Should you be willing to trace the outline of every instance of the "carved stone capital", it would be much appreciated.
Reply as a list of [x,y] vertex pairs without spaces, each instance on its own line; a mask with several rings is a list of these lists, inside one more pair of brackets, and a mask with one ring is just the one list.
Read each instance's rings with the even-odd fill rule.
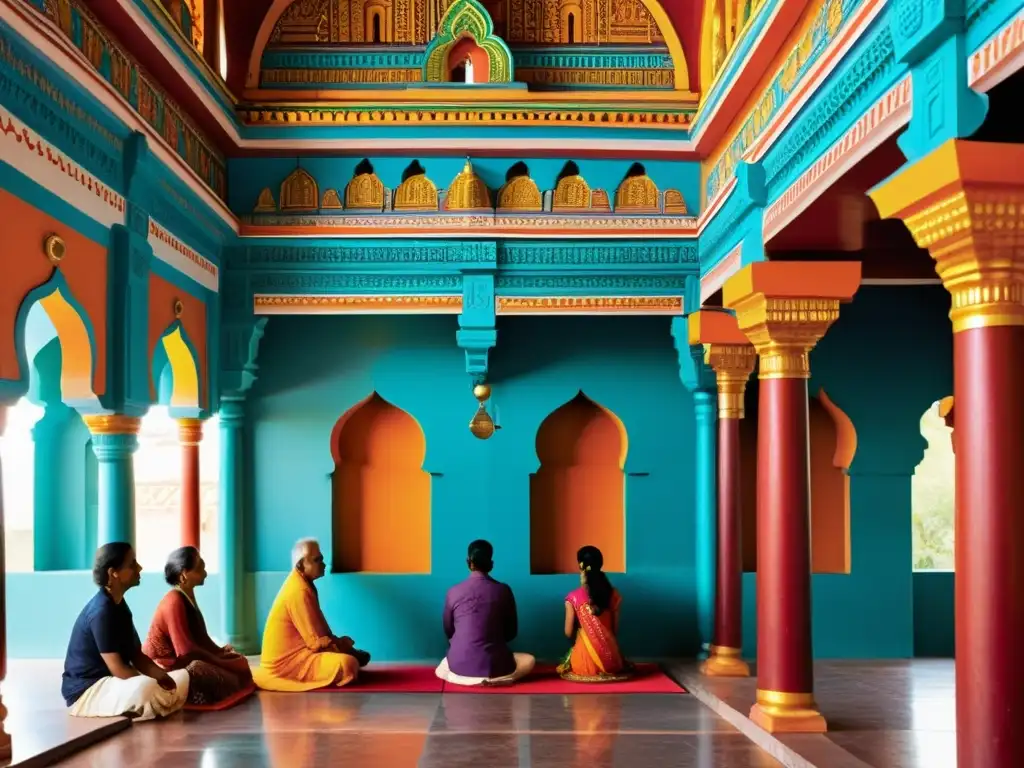
[[901,218],[919,246],[928,250],[936,262],[936,271],[952,298],[951,318],[954,332],[983,327],[1024,325],[1024,180],[1019,169],[1024,168],[1024,146],[951,140],[869,192],[882,217]]
[[83,415],[83,421],[93,436],[110,435],[137,435],[142,421],[139,417],[116,414],[99,414],[97,415]]
[[753,369],[757,355],[753,346],[749,343],[742,345],[720,344],[704,344],[705,361],[715,371],[718,393],[719,418],[743,419],[745,414],[744,409],[745,388]]
[[203,422],[201,419],[189,418],[180,418],[178,422],[179,441],[182,446],[198,446],[202,440],[203,434]]
[[738,327],[752,343],[760,359],[759,377],[763,379],[780,378],[810,378],[808,355],[810,351],[838,317],[840,303],[851,300],[860,284],[861,268],[860,262],[760,262],[746,267],[727,281],[723,289],[723,302],[727,308],[735,310]]

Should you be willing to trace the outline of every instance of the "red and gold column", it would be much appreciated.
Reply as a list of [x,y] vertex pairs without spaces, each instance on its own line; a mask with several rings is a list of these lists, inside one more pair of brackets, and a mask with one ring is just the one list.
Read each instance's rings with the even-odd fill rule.
[[860,263],[838,262],[760,262],[746,267],[727,281],[722,292],[725,306],[736,311],[738,324],[759,355],[757,510],[757,545],[758,673],[757,698],[749,717],[770,732],[824,732],[827,724],[814,703],[811,632],[810,498],[808,401],[809,353],[839,315],[839,303],[850,300],[860,285]]
[[[7,663],[6,634],[6,574],[5,551],[5,524],[3,494],[2,462],[0,462],[0,684],[6,679]],[[7,710],[0,698],[0,760],[10,759],[12,753],[11,736],[3,729],[7,714]],[[0,402],[0,439],[2,439],[6,427],[7,405]]]
[[755,350],[740,329],[734,316],[724,311],[702,310],[689,316],[689,344],[703,344],[706,362],[716,373],[718,397],[717,497],[718,501],[715,612],[714,635],[708,658],[701,666],[701,672],[707,676],[749,677],[749,667],[742,659],[742,518],[740,462],[740,421],[743,417],[745,388],[756,359]]
[[179,430],[179,440],[182,450],[181,511],[181,546],[200,547],[200,481],[199,448],[202,437],[202,421],[198,419],[184,418],[178,420]]
[[1021,642],[1024,637],[1024,513],[1024,290],[1024,146],[951,140],[870,192],[882,216],[902,218],[919,246],[929,250],[936,263],[936,271],[952,297],[950,316],[954,335],[954,398],[956,413],[968,415],[958,420],[955,429],[956,462],[955,571],[957,759],[958,768],[989,768],[1024,764],[1024,667]]

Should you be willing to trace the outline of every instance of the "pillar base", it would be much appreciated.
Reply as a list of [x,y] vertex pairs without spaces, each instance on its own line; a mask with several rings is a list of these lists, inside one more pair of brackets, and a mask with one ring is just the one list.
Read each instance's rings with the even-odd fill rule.
[[757,703],[752,707],[749,717],[752,722],[770,733],[826,733],[827,725],[822,714],[818,710],[812,693],[795,693],[768,691],[757,689]]
[[711,677],[750,677],[750,670],[748,664],[741,657],[741,649],[712,645],[707,660],[700,665],[699,670],[701,674]]

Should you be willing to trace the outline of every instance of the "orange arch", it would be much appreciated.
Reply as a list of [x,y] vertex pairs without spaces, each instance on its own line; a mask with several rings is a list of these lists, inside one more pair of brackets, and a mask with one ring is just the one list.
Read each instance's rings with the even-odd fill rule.
[[426,451],[425,435],[418,423],[411,415],[373,393],[341,416],[332,431],[330,448],[336,468],[332,476],[333,570],[337,572],[430,573],[430,505],[431,477],[422,467]]
[[489,82],[490,72],[490,58],[487,52],[469,35],[464,35],[455,42],[448,51],[445,71],[450,78],[452,70],[468,56],[473,63],[474,84],[481,84]]
[[62,399],[67,403],[79,403],[95,401],[96,397],[92,389],[93,351],[87,328],[78,312],[58,288],[37,302],[46,314],[54,328],[61,348],[61,389]]
[[579,392],[574,398],[551,413],[540,426],[535,440],[540,466],[530,479],[531,573],[574,573],[578,571],[575,554],[579,547],[589,544],[599,547],[604,555],[605,569],[611,572],[625,572],[625,476],[623,470],[628,449],[628,441],[625,427],[617,416]]
[[[660,31],[673,65],[674,72],[675,90],[688,91],[690,87],[688,67],[681,40],[667,13],[659,0],[641,0]],[[295,0],[274,0],[264,17],[254,42],[248,65],[245,81],[245,88],[258,88],[262,56],[277,22],[285,11]]]

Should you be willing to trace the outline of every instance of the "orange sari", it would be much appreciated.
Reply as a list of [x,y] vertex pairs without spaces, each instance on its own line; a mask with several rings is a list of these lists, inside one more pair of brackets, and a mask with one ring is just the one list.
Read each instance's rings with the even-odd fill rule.
[[576,615],[577,629],[574,645],[557,670],[563,679],[579,682],[611,682],[625,680],[630,676],[631,666],[622,655],[613,631],[614,619],[622,602],[619,593],[613,589],[610,607],[596,617],[592,612],[586,587],[582,586],[566,596],[566,602],[572,606]]

